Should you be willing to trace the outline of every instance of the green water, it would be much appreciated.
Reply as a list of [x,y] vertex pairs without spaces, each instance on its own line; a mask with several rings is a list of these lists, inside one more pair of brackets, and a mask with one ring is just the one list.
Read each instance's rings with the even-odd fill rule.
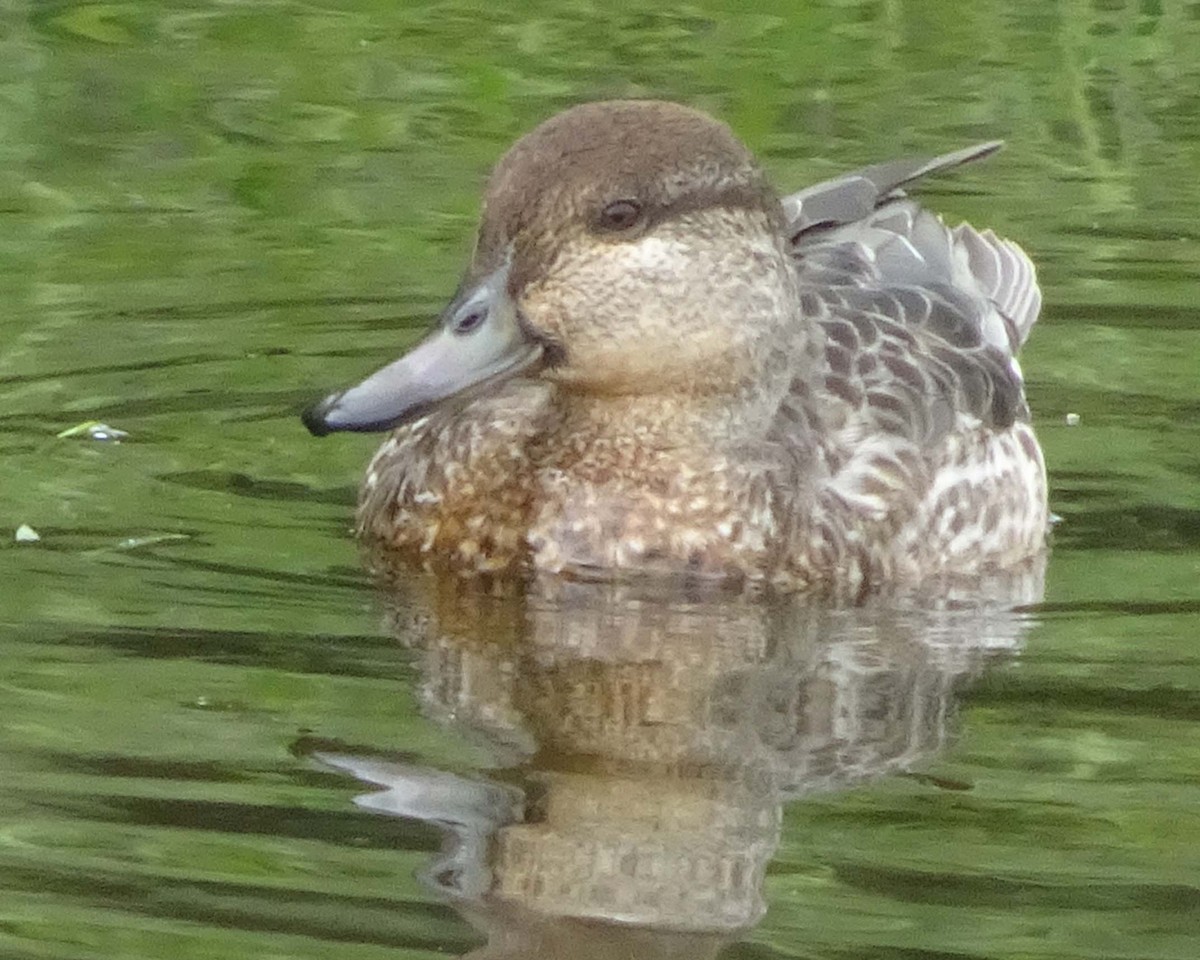
[[[703,2],[644,9],[619,3],[177,2],[0,2],[0,642],[0,957],[25,958],[567,956],[571,957],[1196,959],[1200,940],[1200,4],[1173,0],[978,3]],[[355,487],[374,438],[309,439],[294,415],[304,402],[375,367],[412,339],[452,291],[471,239],[481,178],[508,142],[563,105],[616,94],[679,98],[729,120],[785,189],[857,164],[1003,136],[1006,153],[923,190],[932,207],[1018,238],[1040,264],[1047,306],[1023,359],[1060,523],[1041,601],[1017,613],[874,609],[838,614],[701,597],[670,601],[598,591],[525,598],[446,595],[420,581],[377,597],[348,534]],[[89,419],[129,432],[120,444],[55,435]],[[15,543],[21,523],[42,539]]]

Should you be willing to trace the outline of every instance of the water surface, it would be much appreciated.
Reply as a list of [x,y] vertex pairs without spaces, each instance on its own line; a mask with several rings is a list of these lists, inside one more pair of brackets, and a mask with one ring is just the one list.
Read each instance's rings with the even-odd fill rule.
[[[578,1],[481,8],[465,3],[58,3],[0,6],[0,440],[6,544],[0,551],[0,954],[17,958],[553,956],[1125,958],[1194,960],[1200,940],[1200,588],[1200,242],[1200,8],[1194,3],[695,3],[639,12]],[[1022,359],[1061,517],[1041,600],[1007,613],[1001,604],[912,605],[837,612],[708,596],[647,597],[602,590],[468,596],[418,579],[377,596],[348,536],[355,487],[373,438],[309,439],[294,416],[305,400],[376,367],[413,339],[452,291],[470,242],[482,176],[506,145],[545,116],[579,99],[646,94],[683,100],[728,120],[786,189],[861,163],[1003,137],[1004,154],[922,190],[932,207],[1016,237],[1040,263],[1047,308]],[[129,433],[119,444],[56,434],[92,419]],[[41,540],[10,542],[22,523]]]

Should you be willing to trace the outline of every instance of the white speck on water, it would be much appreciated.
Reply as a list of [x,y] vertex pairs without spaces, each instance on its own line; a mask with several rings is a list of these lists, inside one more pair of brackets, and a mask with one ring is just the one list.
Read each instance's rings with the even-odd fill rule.
[[39,542],[41,537],[37,531],[29,525],[23,523],[15,530],[14,540],[19,543],[26,543]]
[[118,443],[129,436],[128,432],[111,426],[99,421],[86,421],[75,426],[59,432],[56,436],[60,439],[83,437],[96,441]]

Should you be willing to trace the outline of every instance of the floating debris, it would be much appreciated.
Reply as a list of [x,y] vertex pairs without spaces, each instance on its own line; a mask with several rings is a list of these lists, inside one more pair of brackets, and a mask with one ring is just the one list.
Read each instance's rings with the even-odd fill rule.
[[41,538],[40,534],[33,528],[26,524],[22,523],[15,531],[14,540],[19,543],[28,543],[39,542]]
[[81,437],[102,442],[119,442],[129,436],[128,432],[108,425],[102,422],[93,420],[84,422],[60,432],[55,436],[60,439]]
[[975,788],[971,781],[934,776],[919,772],[907,771],[900,774],[921,783],[944,790],[955,791],[969,791]]
[[185,541],[191,539],[187,534],[161,534],[127,538],[115,544],[117,550],[136,550],[140,548],[166,543]]
[[1079,425],[1081,418],[1079,414],[1071,412],[1066,414],[1065,419],[1066,426],[1075,426]]

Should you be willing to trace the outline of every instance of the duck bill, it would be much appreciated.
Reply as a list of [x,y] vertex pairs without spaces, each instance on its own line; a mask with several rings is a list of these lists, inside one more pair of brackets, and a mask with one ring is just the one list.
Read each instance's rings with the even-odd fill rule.
[[385,430],[413,420],[453,398],[463,400],[485,393],[509,379],[537,368],[543,357],[543,346],[524,331],[516,307],[507,291],[507,265],[461,293],[446,310],[438,327],[404,356],[350,388],[328,396],[305,411],[301,418],[312,434],[320,436],[336,431],[372,432]]

